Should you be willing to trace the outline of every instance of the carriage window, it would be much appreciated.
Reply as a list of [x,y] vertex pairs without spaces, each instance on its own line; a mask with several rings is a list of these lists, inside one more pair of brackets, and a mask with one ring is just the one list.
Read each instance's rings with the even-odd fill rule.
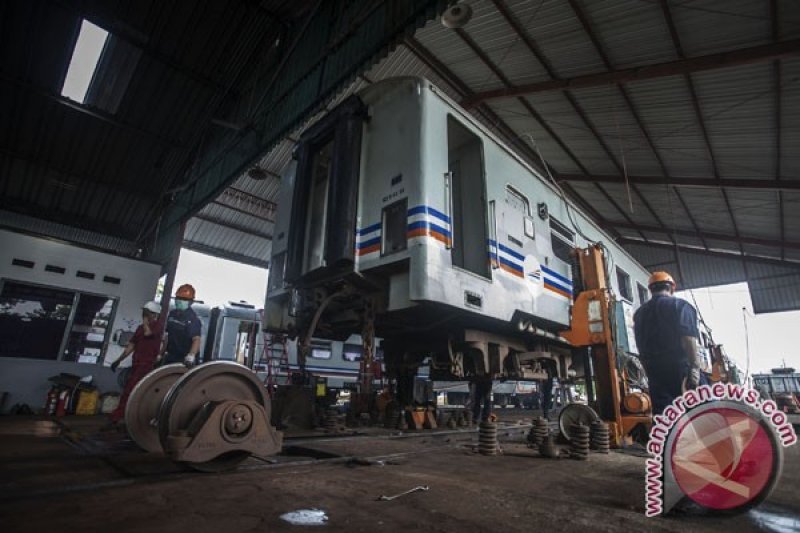
[[563,224],[558,221],[554,217],[550,216],[551,237],[553,251],[555,256],[565,262],[571,263],[572,259],[572,253],[575,247],[575,233],[571,231]]
[[637,282],[637,288],[640,304],[642,304],[648,301],[648,290],[641,284]]
[[311,358],[315,359],[319,359],[326,360],[331,359],[331,345],[329,342],[319,341],[312,341],[310,355]]
[[619,292],[621,297],[629,301],[633,301],[633,296],[632,292],[630,276],[623,270],[618,266],[616,267],[617,283]]
[[532,239],[535,238],[535,227],[533,218],[530,215],[530,207],[528,199],[520,192],[509,185],[506,188],[506,203],[513,209],[522,213],[523,215],[523,231],[526,236]]
[[530,212],[528,199],[521,193],[509,185],[506,189],[506,203],[516,210],[527,216]]
[[357,362],[362,360],[363,352],[363,346],[356,344],[345,344],[343,348],[343,352],[342,354],[343,360],[351,362]]

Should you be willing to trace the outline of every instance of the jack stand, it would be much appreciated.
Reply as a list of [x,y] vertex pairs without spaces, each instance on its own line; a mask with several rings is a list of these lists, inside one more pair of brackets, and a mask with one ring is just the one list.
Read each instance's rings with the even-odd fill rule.
[[373,303],[368,299],[365,304],[363,328],[362,333],[362,358],[360,363],[358,381],[358,392],[351,395],[350,416],[352,420],[357,420],[364,414],[372,415],[375,405],[373,389],[374,372],[373,368],[374,360],[374,343],[375,335]]

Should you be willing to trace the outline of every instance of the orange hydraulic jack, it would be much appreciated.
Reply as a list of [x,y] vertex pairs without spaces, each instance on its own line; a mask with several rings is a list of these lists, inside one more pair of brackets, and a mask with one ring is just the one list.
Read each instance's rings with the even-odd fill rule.
[[604,258],[601,246],[595,245],[588,248],[575,250],[579,262],[584,290],[578,296],[573,305],[571,329],[561,334],[575,347],[586,347],[590,349],[594,376],[586,369],[587,382],[594,377],[596,388],[596,402],[592,405],[602,420],[608,423],[612,446],[618,447],[631,442],[631,433],[637,426],[643,425],[647,431],[652,423],[650,398],[646,393],[628,391],[626,375],[618,370],[611,316],[614,300],[608,288]]

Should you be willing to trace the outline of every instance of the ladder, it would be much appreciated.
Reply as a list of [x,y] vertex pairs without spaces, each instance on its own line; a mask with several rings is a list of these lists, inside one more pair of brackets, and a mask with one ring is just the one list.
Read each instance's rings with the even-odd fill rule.
[[270,334],[265,332],[263,335],[263,347],[261,357],[261,362],[266,362],[266,370],[265,385],[270,395],[272,395],[278,384],[278,379],[281,374],[288,379],[289,373],[289,361],[286,335],[282,335]]

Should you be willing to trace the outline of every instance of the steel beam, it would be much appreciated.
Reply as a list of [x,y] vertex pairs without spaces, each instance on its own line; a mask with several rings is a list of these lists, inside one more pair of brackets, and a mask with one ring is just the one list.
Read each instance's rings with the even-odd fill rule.
[[[693,81],[690,73],[684,73],[684,78],[688,86],[694,112],[703,137],[705,146],[708,154],[715,178],[719,180],[721,179],[710,138],[695,89]],[[662,8],[662,12],[668,27],[676,53],[680,59],[686,59],[674,21],[672,17],[668,2],[665,0],[661,0],[660,4]],[[728,196],[727,191],[723,189],[721,192],[736,236],[739,237],[739,232],[735,217]],[[744,256],[744,251],[740,244],[740,251]]]
[[182,244],[183,248],[209,255],[264,269],[268,269],[270,265],[269,261],[245,255],[200,243],[188,240],[184,240]]
[[271,241],[273,237],[271,234],[252,229],[242,225],[230,222],[214,217],[202,214],[201,212],[194,215],[195,219],[213,224],[249,235]]
[[651,241],[647,242],[636,238],[626,237],[621,237],[617,242],[621,244],[631,244],[642,245],[652,248],[658,248],[672,250],[679,249],[692,252],[702,255],[727,259],[740,263],[757,262],[787,268],[797,267],[800,274],[800,261],[794,260],[781,260],[776,258],[754,254],[746,254],[743,256],[736,251],[726,252],[704,250],[703,248],[677,243],[679,244],[657,242]]
[[676,229],[672,230],[668,230],[662,227],[639,224],[635,224],[631,225],[623,222],[610,221],[606,219],[607,223],[621,229],[627,229],[641,232],[643,231],[659,233],[672,233],[678,235],[707,239],[716,240],[735,243],[740,245],[745,244],[768,246],[779,248],[783,247],[800,250],[800,242],[788,242],[769,239],[755,238],[740,236],[734,236],[723,234]]
[[[674,177],[632,176],[627,177],[630,183],[642,185],[668,185],[677,187],[698,188],[728,188],[775,191],[800,191],[800,179],[793,180],[753,179],[733,179],[725,178],[718,180],[713,178],[691,177]],[[560,174],[561,178],[569,182],[594,182],[625,183],[625,177],[621,175],[571,174]]]
[[231,186],[224,190],[222,194],[210,203],[268,222],[274,223],[278,207],[276,203]]
[[[577,101],[571,91],[565,91],[565,95],[575,111],[593,135],[598,143],[603,149],[620,174],[626,174],[625,170],[596,128]],[[607,69],[612,70],[612,65],[591,24],[576,0],[569,0],[570,5],[575,13]],[[629,185],[653,218],[660,225],[666,227],[646,198],[635,185]],[[621,92],[629,110],[639,125],[649,142],[649,137],[643,126],[627,93],[622,85],[618,84],[618,88]],[[650,146],[659,162],[662,162],[651,142]],[[629,216],[625,215],[626,220],[632,222]],[[662,164],[662,168],[666,174],[666,170]]]
[[611,85],[717,69],[775,60],[795,55],[800,53],[800,39],[790,39],[781,42],[732,50],[724,52],[648,65],[619,69],[562,79],[557,79],[480,92],[464,100],[463,105],[467,108],[488,100],[527,95],[535,93]]
[[243,215],[252,217],[269,223],[273,223],[275,222],[274,218],[269,218],[265,216],[258,214],[252,212],[242,208],[233,206],[219,201],[220,200],[214,200],[210,204],[234,211]]
[[[774,116],[776,137],[775,162],[775,179],[779,182],[782,178],[782,164],[781,160],[782,154],[782,134],[781,130],[782,126],[782,104],[781,100],[782,94],[782,75],[780,61],[776,60],[773,63],[773,74],[775,90]],[[770,0],[770,13],[772,34],[773,42],[778,42],[780,37],[779,33],[780,29],[779,22],[778,4],[777,0]],[[785,240],[785,226],[783,193],[780,189],[777,193],[778,206],[779,228],[780,237],[781,241]],[[785,251],[782,247],[781,252],[781,259],[785,259]]]
[[163,331],[165,327],[169,312],[174,287],[177,268],[184,237],[186,224],[182,222],[178,231],[174,235],[173,251],[168,263],[162,270],[162,275],[166,275],[160,302],[162,310],[158,321]]

